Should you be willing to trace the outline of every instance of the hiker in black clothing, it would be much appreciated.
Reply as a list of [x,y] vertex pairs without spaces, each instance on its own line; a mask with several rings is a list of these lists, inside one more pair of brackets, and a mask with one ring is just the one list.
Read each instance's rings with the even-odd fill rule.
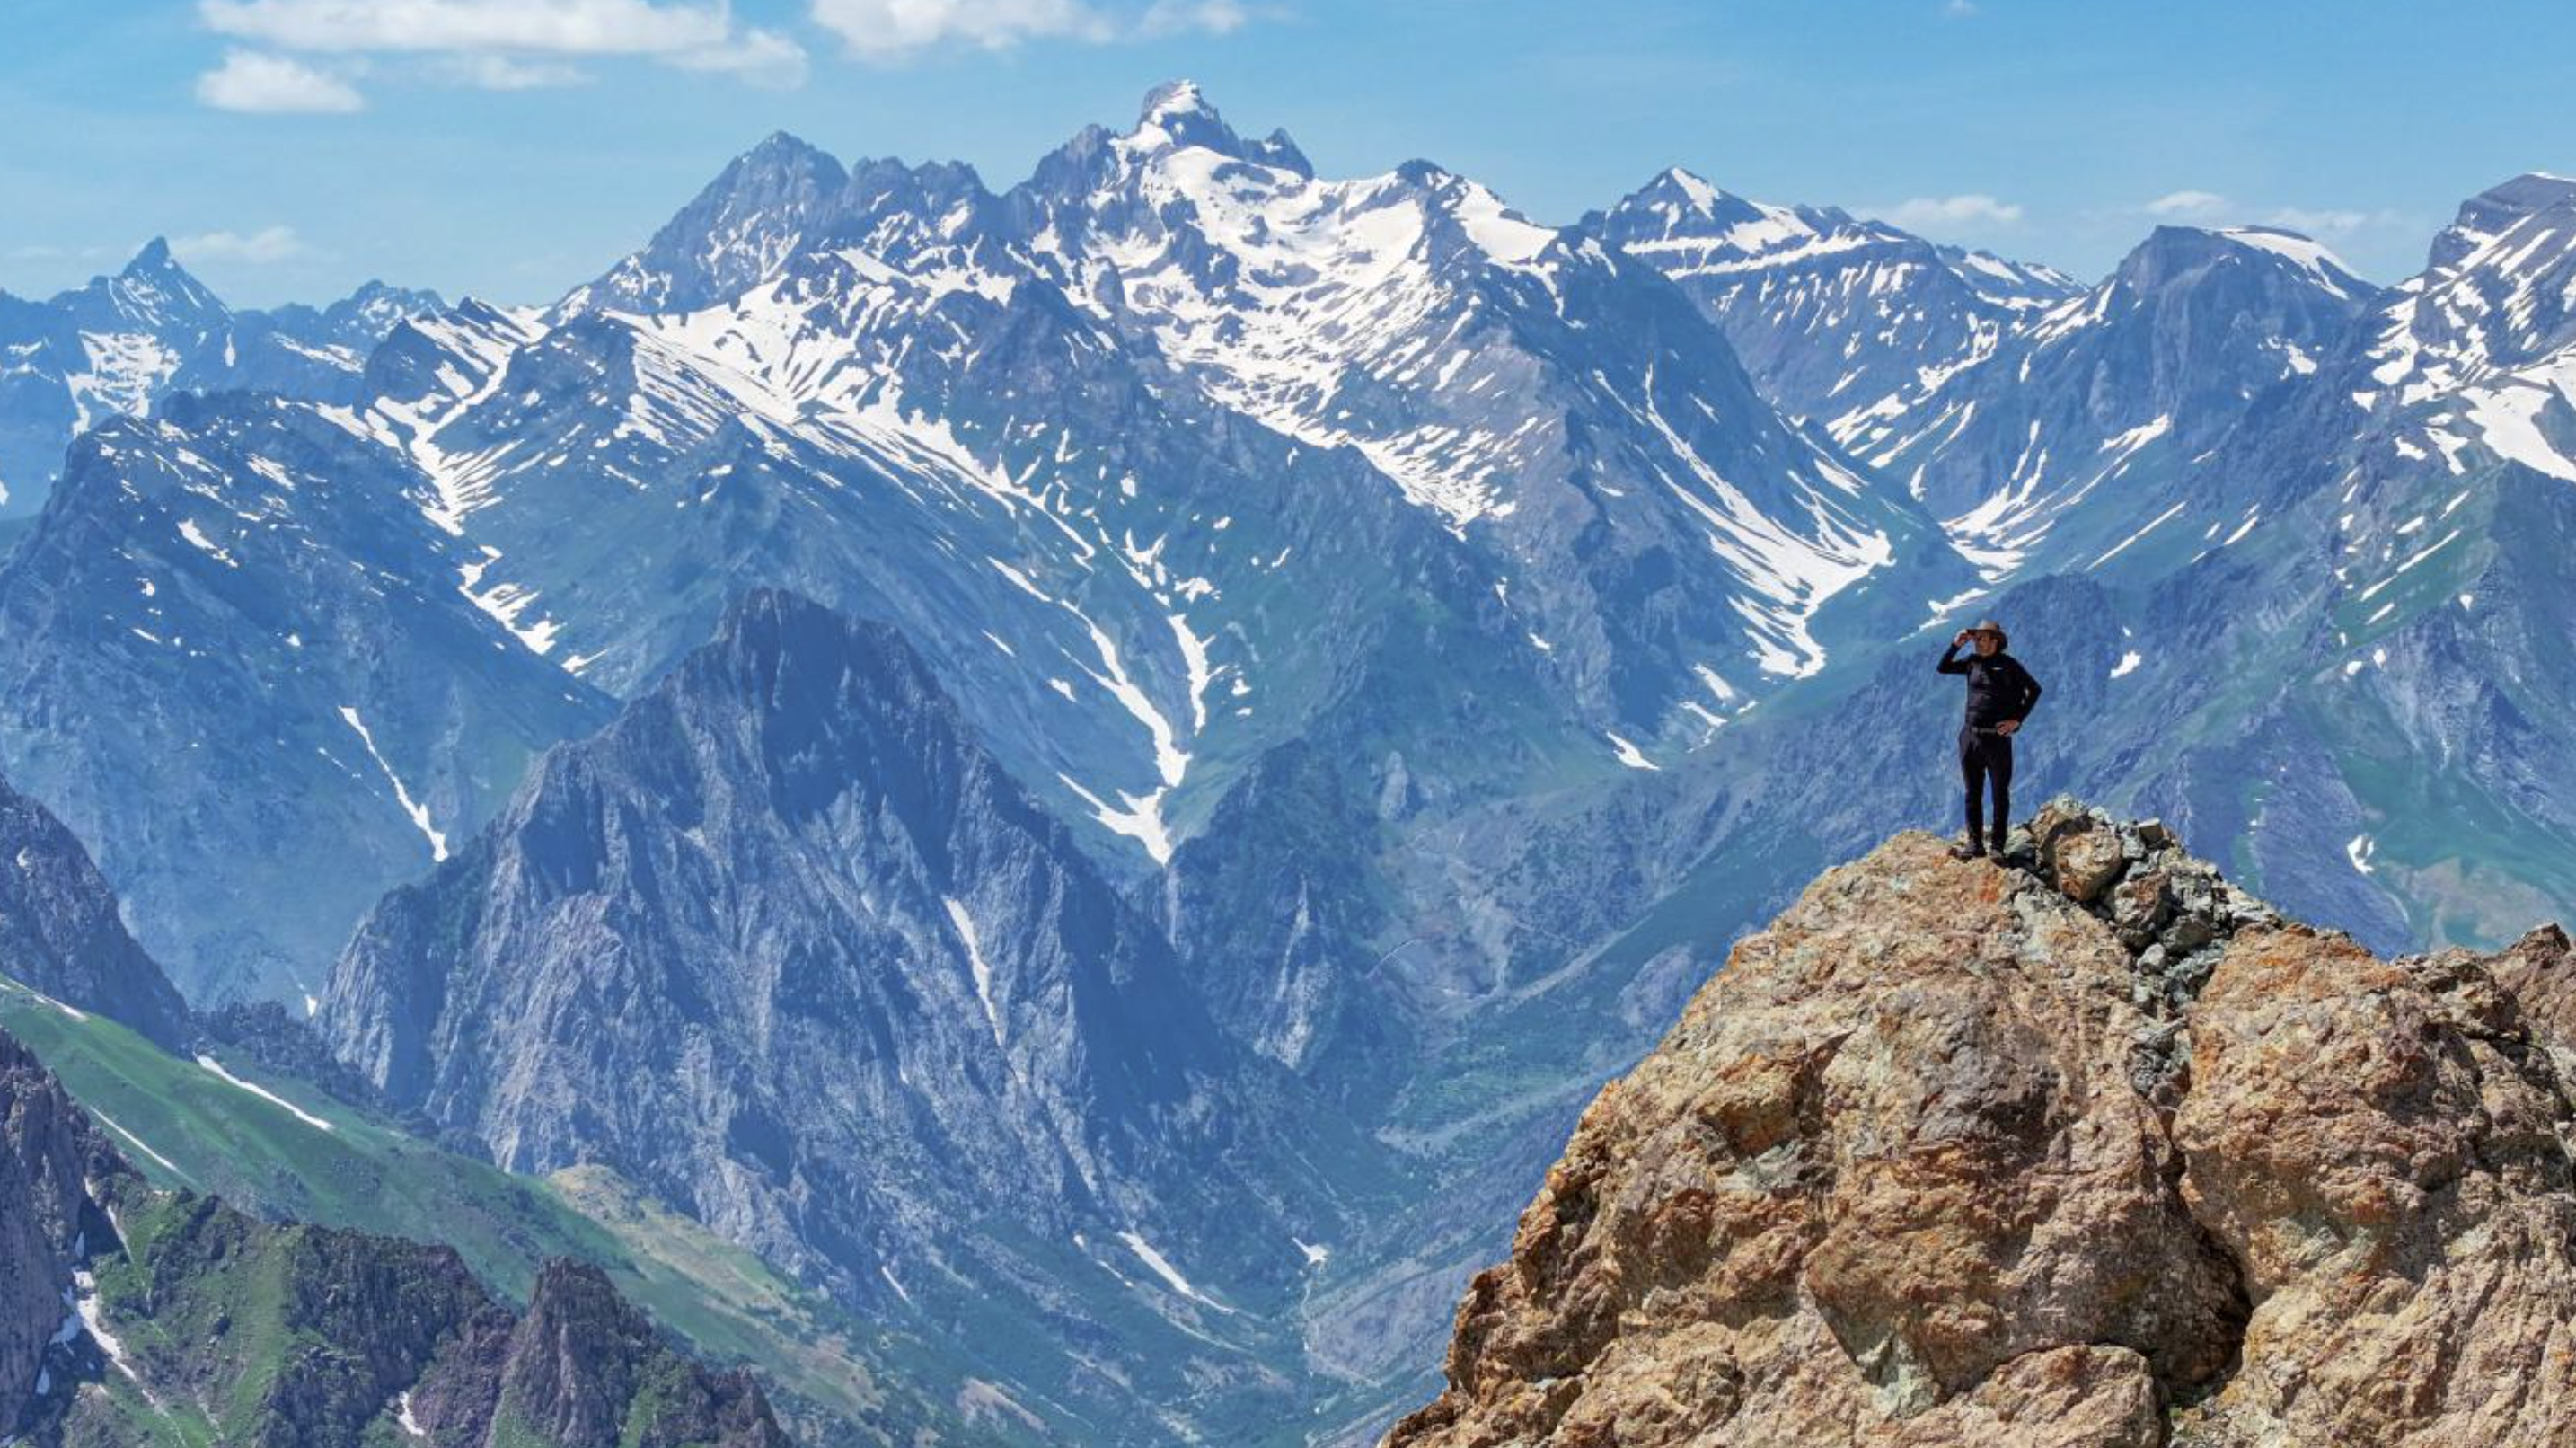
[[[1966,719],[1959,737],[1960,762],[1966,789],[1966,841],[1951,851],[1956,858],[1978,858],[1987,853],[1982,807],[1985,782],[1991,778],[1993,797],[1992,854],[2003,857],[2010,816],[2009,792],[2013,766],[2012,738],[2042,694],[2040,685],[2019,662],[2003,651],[2008,637],[1998,623],[1988,619],[1954,637],[1937,666],[1940,673],[1967,676]],[[1959,650],[1973,642],[1975,651],[1972,657],[1958,658]]]

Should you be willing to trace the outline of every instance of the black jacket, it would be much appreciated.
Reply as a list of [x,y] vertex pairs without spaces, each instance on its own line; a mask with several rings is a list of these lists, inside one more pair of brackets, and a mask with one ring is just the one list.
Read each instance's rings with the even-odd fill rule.
[[2041,696],[2041,686],[2017,660],[2001,650],[1990,656],[1957,657],[1959,646],[1954,642],[1943,654],[1938,665],[1939,673],[1967,675],[1966,722],[1973,727],[1986,728],[2026,717]]

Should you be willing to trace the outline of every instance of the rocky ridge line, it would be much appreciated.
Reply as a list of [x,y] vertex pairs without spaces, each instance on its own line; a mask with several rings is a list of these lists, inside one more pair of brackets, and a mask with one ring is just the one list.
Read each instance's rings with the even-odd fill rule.
[[2576,958],[2555,926],[2490,957],[2459,951],[2382,961],[2341,935],[2284,920],[2150,822],[2132,825],[2060,799],[2031,821],[2013,866],[1950,859],[1938,838],[1912,831],[1821,877],[1766,930],[1741,942],[1657,1051],[1596,1099],[1520,1224],[1510,1260],[1477,1276],[1459,1310],[1444,1394],[1394,1427],[1392,1448],[1780,1443],[2056,1445],[2478,1444],[2566,1441],[2576,1426],[2576,1114],[2566,1083]]

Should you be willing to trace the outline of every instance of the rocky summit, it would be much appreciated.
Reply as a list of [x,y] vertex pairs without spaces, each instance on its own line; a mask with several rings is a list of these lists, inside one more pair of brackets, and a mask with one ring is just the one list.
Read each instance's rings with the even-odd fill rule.
[[2046,1445],[2537,1444],[2576,1436],[2576,1198],[2568,1032],[2576,954],[2552,926],[2499,953],[2379,958],[2344,936],[2287,920],[2185,853],[2169,831],[2058,800],[2028,823],[2006,863],[1952,859],[1940,838],[1910,831],[1818,879],[1766,929],[1743,940],[1657,1050],[1595,1099],[1519,1225],[1510,1260],[1477,1276],[1458,1312],[1445,1393],[1395,1426],[1389,1448],[1798,1443]]

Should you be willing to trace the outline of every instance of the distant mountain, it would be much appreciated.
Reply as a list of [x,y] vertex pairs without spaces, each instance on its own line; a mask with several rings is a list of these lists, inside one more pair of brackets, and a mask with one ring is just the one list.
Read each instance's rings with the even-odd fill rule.
[[262,396],[176,394],[153,419],[117,418],[83,435],[45,512],[0,576],[0,761],[87,842],[126,902],[137,936],[197,1001],[316,996],[350,924],[375,897],[462,843],[542,747],[604,719],[608,702],[516,639],[472,585],[481,558],[423,516],[429,485],[400,453],[355,434],[344,416]]
[[746,1373],[712,1374],[672,1350],[595,1269],[557,1261],[540,1274],[524,1312],[495,1301],[450,1249],[327,1229],[259,1223],[208,1197],[153,1191],[17,1040],[0,1036],[0,1284],[0,1420],[15,1442],[37,1445],[160,1442],[331,1445],[424,1439],[444,1444],[602,1448],[631,1443],[702,1443],[714,1448],[786,1448],[760,1388]]
[[114,893],[77,839],[48,810],[0,781],[0,973],[65,1005],[108,1014],[170,1050],[186,1043],[189,1021],[186,1004],[158,966],[127,933]]
[[157,237],[114,276],[97,277],[83,287],[40,302],[0,293],[0,517],[23,517],[42,507],[73,436],[110,418],[142,414],[172,390],[254,389],[341,403],[354,398],[365,355],[397,322],[443,306],[436,293],[392,288],[375,281],[322,310],[293,305],[270,312],[230,310],[185,269]]
[[[1876,465],[1901,475],[1988,569],[2038,574],[2087,566],[2105,555],[2171,501],[2159,486],[2252,416],[2268,391],[2310,376],[2352,333],[2380,295],[2315,242],[2277,230],[2160,227],[2098,287],[2055,305],[1998,345],[1993,355],[1946,378],[1906,411],[1869,420],[1845,440]],[[2211,521],[2232,530],[2247,514]]]
[[[388,1096],[480,1141],[502,1166],[535,1173],[601,1160],[771,1259],[881,1312],[949,1311],[964,1288],[998,1324],[982,1350],[1106,1423],[1146,1399],[1212,1430],[1282,1385],[1241,1375],[1238,1314],[1291,1300],[1309,1264],[1293,1243],[1333,1239],[1343,1166],[1308,1179],[1273,1075],[1236,1053],[1199,1008],[1161,936],[1083,861],[1068,835],[996,766],[901,636],[776,592],[754,592],[728,614],[720,632],[598,736],[549,752],[493,824],[421,884],[390,895],[361,928],[332,981],[323,1027]],[[1112,1389],[1079,1371],[1085,1341],[1206,1358],[1208,1402],[1187,1404],[1159,1380]],[[1131,1323],[1137,1295],[1156,1315]]]
[[1770,205],[1727,193],[1687,170],[1669,169],[1610,209],[1583,218],[1584,229],[1671,276],[1720,326],[1766,395],[1793,415],[1813,419],[1846,441],[1880,418],[1911,409],[1945,377],[1992,355],[2033,314],[2083,291],[2080,282],[2046,267],[1936,244],[1879,221],[1859,219],[1838,208]]

